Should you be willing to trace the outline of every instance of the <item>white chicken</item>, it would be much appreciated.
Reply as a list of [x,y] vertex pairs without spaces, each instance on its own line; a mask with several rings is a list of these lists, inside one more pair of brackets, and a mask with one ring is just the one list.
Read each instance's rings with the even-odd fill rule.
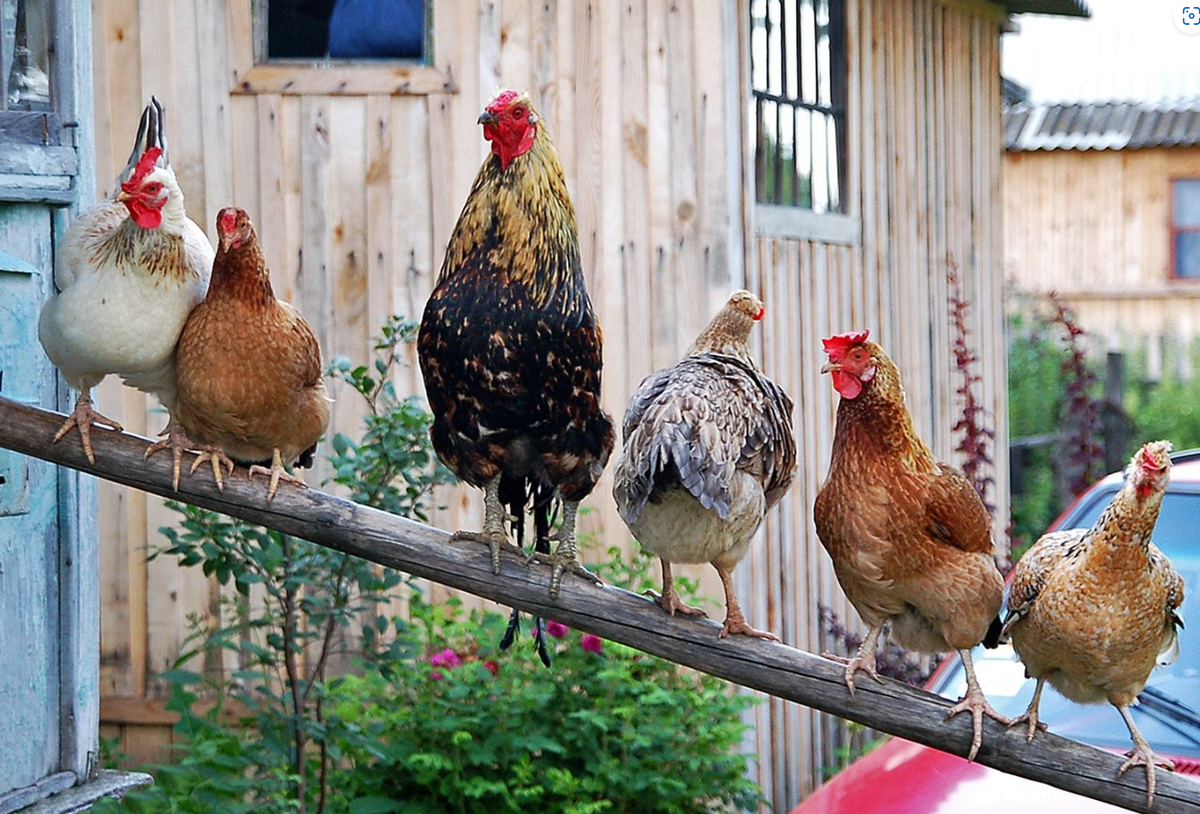
[[[168,159],[161,104],[153,96],[143,113],[137,140],[129,161],[118,180],[120,192],[82,212],[69,227],[60,246],[55,269],[56,294],[44,305],[39,322],[39,338],[48,356],[79,395],[72,413],[54,437],[55,443],[77,426],[88,461],[94,462],[89,428],[97,422],[121,430],[120,425],[94,410],[90,390],[113,372],[129,385],[158,397],[169,411],[173,409],[176,387],[174,360],[176,343],[191,310],[204,299],[215,253],[206,233],[186,215],[183,195]],[[177,485],[180,455],[191,444],[172,420],[165,439],[150,447],[146,454],[164,448],[173,448]]]

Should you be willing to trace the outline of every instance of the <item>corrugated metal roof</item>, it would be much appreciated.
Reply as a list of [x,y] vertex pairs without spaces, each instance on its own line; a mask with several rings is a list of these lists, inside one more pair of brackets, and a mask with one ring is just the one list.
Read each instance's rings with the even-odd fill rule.
[[1200,99],[1186,102],[1153,104],[1131,102],[1113,103],[1016,105],[1005,110],[1004,123],[1005,144],[1009,151],[1135,149],[1152,147],[1200,145]]
[[1005,0],[1004,4],[1006,11],[1010,14],[1021,14],[1028,13],[1064,16],[1090,17],[1090,12],[1084,0]]

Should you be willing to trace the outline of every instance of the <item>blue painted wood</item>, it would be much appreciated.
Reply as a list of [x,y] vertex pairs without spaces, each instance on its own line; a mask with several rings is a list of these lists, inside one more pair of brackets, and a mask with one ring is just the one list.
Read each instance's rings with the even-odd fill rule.
[[[0,512],[0,800],[31,794],[30,800],[45,796],[65,777],[84,784],[97,767],[99,712],[99,618],[96,483],[93,477],[16,456],[0,460],[0,477],[25,478],[19,490],[0,483]],[[42,305],[53,293],[53,247],[77,212],[95,201],[91,53],[91,5],[89,0],[54,0],[57,69],[52,73],[59,117],[80,124],[64,132],[63,144],[32,153],[0,144],[6,158],[0,161],[0,348],[0,394],[67,411],[73,398],[37,342],[37,320]],[[89,803],[80,799],[70,811],[81,810]],[[46,811],[58,810],[48,799]]]
[[[7,468],[28,472],[25,512],[0,518],[0,675],[0,794],[30,785],[60,770],[60,654],[58,473],[55,468],[33,460],[9,458]],[[52,267],[52,215],[43,205],[0,205],[0,247],[37,269],[37,273],[0,271],[0,392],[19,400],[44,404],[56,404],[54,373],[37,340],[37,320],[45,284]]]

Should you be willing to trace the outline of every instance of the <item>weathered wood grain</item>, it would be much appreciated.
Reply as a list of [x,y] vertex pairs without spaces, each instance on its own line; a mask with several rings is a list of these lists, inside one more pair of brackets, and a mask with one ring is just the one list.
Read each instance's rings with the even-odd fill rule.
[[[515,551],[504,552],[500,578],[492,575],[486,547],[452,541],[448,532],[337,498],[318,490],[283,486],[273,502],[267,502],[262,481],[251,484],[240,467],[228,481],[224,494],[205,476],[185,478],[178,494],[170,489],[169,461],[161,456],[143,464],[146,438],[100,430],[95,435],[96,466],[89,468],[77,442],[49,443],[63,416],[0,398],[0,446],[157,494],[180,499],[288,533],[357,556],[543,616],[781,698],[829,712],[961,756],[970,744],[971,724],[964,716],[945,723],[949,701],[891,680],[881,685],[861,681],[856,702],[851,700],[844,685],[840,665],[787,646],[751,640],[718,640],[716,621],[666,616],[648,599],[620,589],[596,586],[569,576],[557,601],[548,599],[548,568],[542,565],[526,566]],[[1022,730],[1008,731],[988,719],[979,763],[1137,811],[1146,811],[1143,773],[1135,771],[1115,780],[1120,757],[1049,733],[1026,746]],[[1163,772],[1158,779],[1156,810],[1200,814],[1200,783]]]

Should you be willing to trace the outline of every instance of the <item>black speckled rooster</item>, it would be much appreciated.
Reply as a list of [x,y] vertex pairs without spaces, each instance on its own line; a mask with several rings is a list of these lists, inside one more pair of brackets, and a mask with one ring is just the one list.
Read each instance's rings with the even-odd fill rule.
[[[537,552],[545,554],[553,567],[549,595],[556,598],[565,571],[598,581],[578,560],[575,529],[578,504],[596,487],[615,442],[614,424],[599,404],[603,342],[584,283],[575,217],[556,151],[527,95],[503,90],[478,118],[492,151],[480,169],[449,241],[445,261],[421,321],[418,346],[420,363],[434,420],[431,437],[438,456],[460,479],[485,490],[485,518],[483,532],[458,532],[455,538],[482,541],[490,545],[494,573],[500,573],[500,548],[507,543],[505,528],[506,508],[520,545],[526,509],[533,512]],[[556,551],[549,555],[551,515],[560,501],[564,511]]]

